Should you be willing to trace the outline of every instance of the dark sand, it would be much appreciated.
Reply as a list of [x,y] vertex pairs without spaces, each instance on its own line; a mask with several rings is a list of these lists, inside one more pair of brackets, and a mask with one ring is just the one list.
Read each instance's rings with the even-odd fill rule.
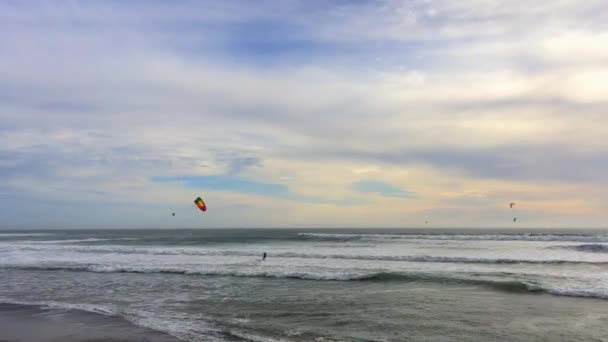
[[161,332],[137,326],[119,317],[103,315],[76,310],[49,309],[44,307],[9,304],[0,304],[0,342],[106,342],[176,342],[181,340]]

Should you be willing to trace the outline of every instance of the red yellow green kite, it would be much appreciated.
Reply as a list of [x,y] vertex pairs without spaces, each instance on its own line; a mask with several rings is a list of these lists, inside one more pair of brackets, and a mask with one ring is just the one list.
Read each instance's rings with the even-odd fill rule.
[[199,197],[197,197],[194,201],[194,202],[199,209],[204,212],[205,212],[207,208],[203,200]]

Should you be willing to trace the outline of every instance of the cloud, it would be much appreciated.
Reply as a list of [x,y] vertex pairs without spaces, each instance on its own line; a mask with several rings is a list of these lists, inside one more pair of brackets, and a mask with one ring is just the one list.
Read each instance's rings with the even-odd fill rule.
[[[530,5],[521,1],[381,1],[343,2],[265,1],[254,6],[247,2],[133,2],[0,4],[0,82],[0,192],[68,204],[74,198],[93,203],[182,202],[196,189],[206,187],[216,201],[238,202],[240,217],[222,217],[234,225],[247,220],[258,210],[255,219],[268,224],[327,221],[332,224],[366,222],[368,213],[382,211],[387,217],[373,223],[394,225],[439,208],[448,208],[455,221],[465,222],[482,202],[490,208],[509,197],[532,196],[536,208],[550,211],[555,197],[570,198],[576,223],[584,205],[608,209],[608,197],[593,190],[606,185],[607,109],[606,13],[604,1],[579,2],[564,0]],[[415,194],[407,217],[395,207],[394,200]],[[290,215],[269,215],[273,206]],[[349,216],[348,209],[354,205],[360,217]],[[485,196],[470,200],[471,191]]]
[[386,197],[407,198],[411,198],[416,197],[412,193],[403,190],[388,183],[382,181],[372,180],[362,180],[364,181],[359,181],[352,184],[353,190],[364,193],[375,193]]

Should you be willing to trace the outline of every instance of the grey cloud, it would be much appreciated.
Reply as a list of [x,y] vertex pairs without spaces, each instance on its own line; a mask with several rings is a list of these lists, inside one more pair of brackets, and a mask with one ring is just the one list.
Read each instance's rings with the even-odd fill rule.
[[415,149],[387,152],[371,152],[351,150],[335,150],[330,149],[301,151],[300,158],[341,160],[354,160],[359,162],[382,163],[398,165],[427,164],[441,170],[459,171],[468,176],[478,178],[510,180],[535,181],[539,182],[548,181],[576,182],[588,183],[608,181],[608,160],[605,156],[607,151],[597,151],[587,154],[570,150],[566,147],[554,146],[523,146],[496,147],[484,149],[457,149],[446,147],[439,149]]

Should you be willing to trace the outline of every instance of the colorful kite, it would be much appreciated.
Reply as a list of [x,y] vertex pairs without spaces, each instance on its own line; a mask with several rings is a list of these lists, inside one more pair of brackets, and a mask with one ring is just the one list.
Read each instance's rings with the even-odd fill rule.
[[194,201],[194,202],[199,209],[204,212],[205,212],[207,208],[203,200],[199,197],[197,197]]

